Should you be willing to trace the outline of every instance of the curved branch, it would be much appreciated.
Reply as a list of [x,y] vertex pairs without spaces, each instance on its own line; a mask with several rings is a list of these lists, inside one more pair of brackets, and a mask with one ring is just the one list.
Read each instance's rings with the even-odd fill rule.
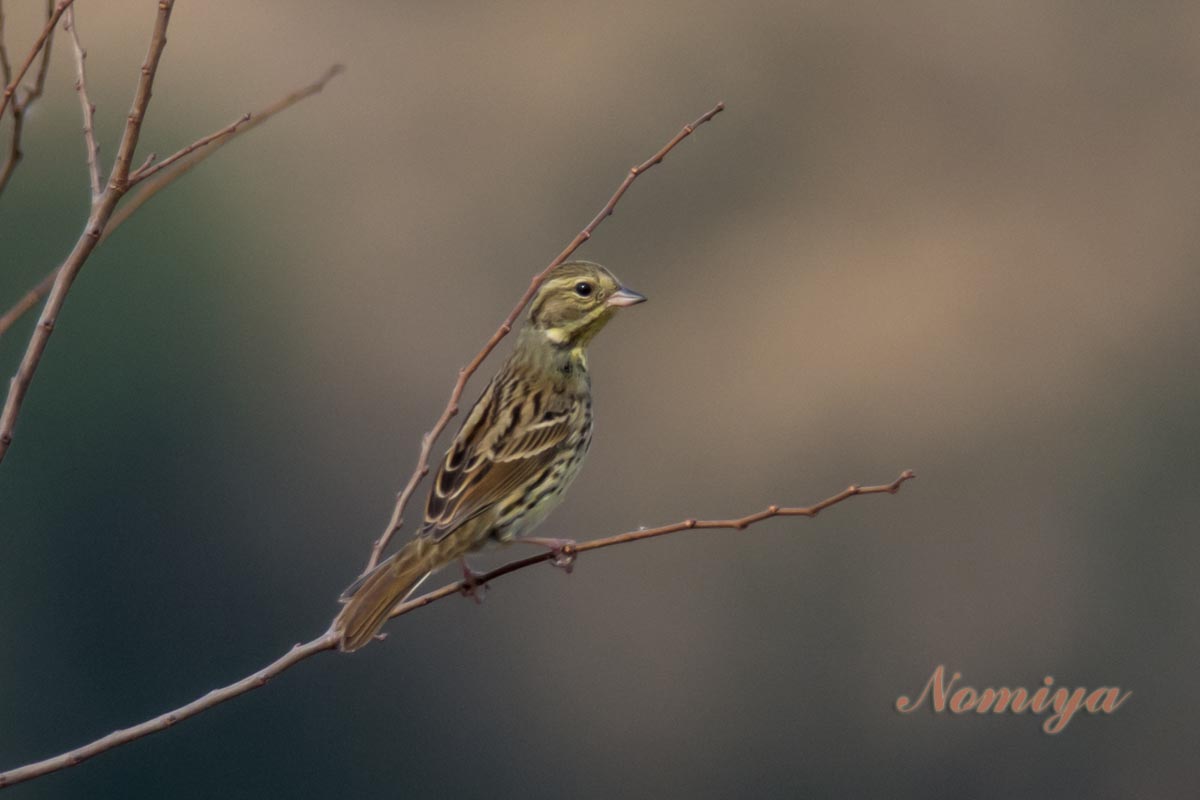
[[307,643],[296,645],[286,654],[262,669],[232,684],[212,691],[189,703],[134,726],[119,730],[72,751],[0,774],[0,789],[76,765],[94,756],[129,742],[166,729],[181,721],[228,700],[261,686],[296,663],[320,652],[336,647],[336,637],[330,632]]
[[[295,645],[287,653],[260,670],[227,686],[212,691],[189,703],[136,725],[119,730],[85,745],[54,757],[0,773],[0,789],[70,767],[109,750],[166,729],[185,719],[260,687],[289,668],[310,657],[336,648],[339,635],[331,630],[308,642]],[[904,470],[893,483],[874,486],[852,486],[811,506],[803,507],[783,507],[772,505],[762,511],[736,519],[716,520],[690,519],[654,528],[629,532],[605,538],[587,541],[564,548],[562,555],[573,557],[581,553],[652,538],[686,530],[709,529],[742,530],[770,518],[780,516],[815,516],[821,511],[857,495],[884,493],[895,494],[904,482],[915,477],[911,470]],[[458,581],[396,606],[390,617],[401,616],[450,596],[463,593],[469,589],[464,581]],[[547,552],[508,563],[474,578],[477,585],[555,558],[555,553]]]
[[685,126],[655,154],[639,165],[632,167],[604,207],[544,270],[533,277],[529,286],[500,326],[471,361],[460,369],[447,404],[433,426],[422,438],[417,465],[407,483],[398,495],[391,517],[383,533],[373,546],[364,574],[375,567],[390,540],[403,524],[403,513],[415,490],[429,470],[429,458],[434,444],[449,422],[459,412],[459,402],[468,380],[497,345],[512,329],[513,324],[552,270],[564,262],[588,239],[605,218],[612,215],[618,202],[639,175],[661,162],[670,151],[697,128],[725,109],[724,103],[719,103],[692,123]]
[[[166,169],[148,177],[126,196],[112,215],[100,239],[101,244],[151,198],[236,137],[244,134],[300,101],[320,92],[331,79],[345,70],[341,65],[333,65],[316,81],[290,93],[279,100],[253,113],[250,120],[229,134],[197,147]],[[42,300],[50,290],[61,266],[51,271],[0,317],[0,338],[4,335],[15,323]]]

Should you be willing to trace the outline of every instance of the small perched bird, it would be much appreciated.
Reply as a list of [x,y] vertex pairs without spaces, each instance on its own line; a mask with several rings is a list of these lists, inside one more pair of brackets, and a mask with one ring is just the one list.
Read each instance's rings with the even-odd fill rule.
[[643,302],[645,297],[622,286],[612,273],[598,264],[576,260],[556,267],[536,292],[514,350],[472,408],[438,467],[427,501],[424,523],[414,539],[348,588],[341,597],[344,606],[333,625],[341,634],[340,649],[349,653],[369,643],[383,625],[393,607],[408,596],[428,574],[491,542],[527,541],[560,550],[563,542],[525,537],[558,504],[577,473],[592,439],[592,406],[585,348],[619,308]]

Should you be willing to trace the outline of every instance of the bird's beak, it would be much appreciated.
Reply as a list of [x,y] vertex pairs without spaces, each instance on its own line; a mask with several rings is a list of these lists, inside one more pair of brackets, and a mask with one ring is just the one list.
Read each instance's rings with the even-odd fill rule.
[[646,297],[625,287],[621,287],[607,299],[606,305],[617,307],[625,307],[634,305],[646,301]]

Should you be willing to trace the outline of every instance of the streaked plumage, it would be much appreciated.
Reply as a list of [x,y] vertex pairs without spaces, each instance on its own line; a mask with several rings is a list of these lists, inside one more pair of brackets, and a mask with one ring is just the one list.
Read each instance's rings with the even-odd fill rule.
[[570,262],[557,267],[537,291],[515,348],[471,410],[439,466],[427,500],[424,524],[412,541],[346,590],[342,597],[345,606],[333,624],[342,633],[341,650],[354,651],[369,642],[387,619],[387,614],[431,572],[492,541],[507,542],[529,533],[559,502],[578,471],[592,438],[592,408],[585,347],[620,307],[642,302],[643,296],[624,288],[607,269],[589,262]]

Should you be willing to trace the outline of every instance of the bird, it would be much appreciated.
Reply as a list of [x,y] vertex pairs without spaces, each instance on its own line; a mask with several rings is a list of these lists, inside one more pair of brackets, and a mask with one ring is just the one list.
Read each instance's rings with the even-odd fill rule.
[[[398,602],[404,601],[429,574],[491,543],[520,541],[545,546],[561,555],[566,541],[527,536],[559,503],[578,473],[593,436],[591,382],[586,354],[587,346],[619,309],[646,301],[644,296],[622,285],[606,267],[588,261],[569,261],[554,268],[535,292],[515,347],[471,409],[438,466],[426,502],[423,524],[410,542],[355,581],[340,597],[343,606],[333,624],[342,652],[354,652],[373,640]],[[463,559],[464,575],[469,582],[473,576]]]

